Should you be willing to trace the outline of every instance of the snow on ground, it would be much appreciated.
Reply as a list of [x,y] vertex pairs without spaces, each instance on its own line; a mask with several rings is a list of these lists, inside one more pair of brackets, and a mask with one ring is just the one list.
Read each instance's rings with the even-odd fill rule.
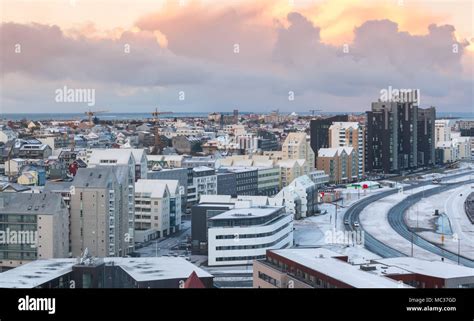
[[381,258],[360,245],[350,246],[335,244],[327,244],[326,233],[329,231],[334,232],[334,228],[337,231],[344,231],[343,217],[347,208],[363,198],[392,189],[389,186],[376,189],[368,190],[342,189],[343,201],[338,201],[337,216],[337,222],[335,225],[336,205],[324,203],[320,205],[321,213],[326,213],[319,215],[310,217],[300,220],[294,222],[295,231],[294,232],[295,246],[307,247],[308,246],[322,246],[344,255],[348,255],[351,260],[365,260]]
[[[394,206],[412,194],[436,187],[438,185],[427,185],[421,187],[415,188],[402,194],[398,193],[381,199],[366,207],[361,213],[359,217],[360,223],[366,232],[370,234],[380,241],[393,248],[409,256],[411,255],[412,243],[393,230],[388,221],[388,211]],[[440,260],[440,257],[415,245],[414,244],[413,249],[414,256],[418,258],[433,260]]]
[[[452,252],[457,253],[459,244],[460,246],[461,254],[466,257],[474,259],[474,226],[467,217],[464,210],[464,203],[470,192],[470,184],[466,184],[455,189],[451,190],[425,198],[411,207],[409,209],[405,217],[407,224],[415,229],[418,225],[418,234],[429,241],[443,247]],[[436,233],[436,217],[433,215],[436,208],[440,213],[444,213],[448,216],[454,235],[445,235],[445,240],[443,245],[441,238],[441,234]],[[460,238],[460,244],[457,243]]]
[[463,182],[474,178],[474,174],[470,175],[466,175],[456,178],[452,179],[448,179],[443,182],[449,183],[452,183]]

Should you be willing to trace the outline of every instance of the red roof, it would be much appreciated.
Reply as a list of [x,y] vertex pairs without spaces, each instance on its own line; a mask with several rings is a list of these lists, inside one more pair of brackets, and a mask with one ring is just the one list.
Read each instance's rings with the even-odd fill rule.
[[193,271],[184,284],[184,288],[205,288],[205,286],[202,282],[197,275],[195,271]]

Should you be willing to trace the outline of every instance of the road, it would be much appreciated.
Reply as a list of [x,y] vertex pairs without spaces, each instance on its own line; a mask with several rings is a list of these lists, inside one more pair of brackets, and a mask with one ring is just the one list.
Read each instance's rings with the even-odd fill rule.
[[[364,230],[362,226],[354,227],[354,223],[359,221],[359,216],[363,209],[370,204],[383,198],[394,194],[398,192],[397,190],[393,190],[384,192],[361,200],[349,208],[344,215],[344,221],[348,220],[349,224],[345,226],[346,230],[360,230],[364,231],[364,246],[370,251],[382,257],[393,257],[406,256],[405,254],[378,240],[369,233]],[[404,191],[432,184],[430,180],[404,187]],[[441,179],[441,181],[452,179],[466,175],[472,174],[474,171],[464,172],[464,173],[447,176]],[[420,198],[428,194],[424,191],[419,193]],[[411,242],[411,232],[409,232],[409,238]],[[428,246],[420,241],[420,244]],[[404,204],[405,201],[399,204]],[[403,220],[403,214],[402,216],[402,222]],[[456,256],[456,262],[457,260],[457,254]]]
[[182,221],[182,230],[168,237],[153,241],[143,247],[136,250],[136,252],[140,253],[140,257],[153,257],[157,256],[170,255],[170,253],[175,253],[178,255],[186,255],[186,250],[172,250],[172,248],[178,245],[182,242],[186,242],[187,237],[191,235],[191,221]]
[[[432,243],[418,235],[409,229],[404,219],[405,212],[412,206],[424,197],[428,197],[445,191],[459,187],[459,183],[448,183],[435,188],[408,196],[404,201],[399,203],[390,209],[388,214],[388,218],[390,225],[395,231],[415,245],[420,247],[435,254],[466,266],[474,267],[474,261],[461,255],[454,253]],[[465,183],[473,183],[474,179],[469,181]]]

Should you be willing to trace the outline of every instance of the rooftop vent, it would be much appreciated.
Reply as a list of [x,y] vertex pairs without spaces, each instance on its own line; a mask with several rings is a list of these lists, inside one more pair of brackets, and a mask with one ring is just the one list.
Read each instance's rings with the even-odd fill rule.
[[361,270],[366,271],[372,271],[376,270],[376,266],[362,265],[360,267]]

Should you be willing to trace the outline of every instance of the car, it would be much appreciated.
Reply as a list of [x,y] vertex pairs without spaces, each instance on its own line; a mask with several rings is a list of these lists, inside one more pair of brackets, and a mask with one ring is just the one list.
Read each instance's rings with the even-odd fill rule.
[[349,225],[349,221],[347,218],[345,221],[344,219],[344,223],[345,225]]
[[359,227],[360,226],[359,222],[354,222],[353,226],[355,227]]

